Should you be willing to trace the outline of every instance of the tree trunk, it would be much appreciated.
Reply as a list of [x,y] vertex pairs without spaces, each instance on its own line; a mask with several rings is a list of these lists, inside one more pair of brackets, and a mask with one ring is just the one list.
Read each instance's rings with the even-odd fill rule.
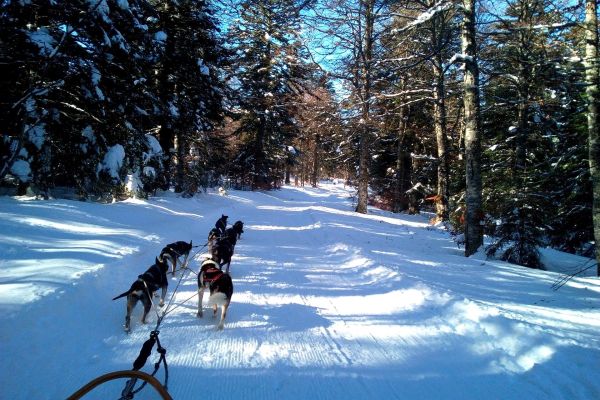
[[370,155],[369,152],[371,141],[371,137],[369,124],[370,120],[371,82],[371,67],[373,48],[373,44],[374,18],[373,14],[374,6],[374,0],[365,0],[362,4],[365,9],[365,26],[364,35],[362,39],[363,52],[362,67],[362,99],[363,103],[362,108],[362,117],[363,123],[361,127],[359,165],[358,192],[358,196],[356,212],[366,214],[368,202],[369,168]]
[[185,162],[186,146],[186,142],[183,136],[184,136],[182,132],[177,132],[176,150],[177,158],[176,173],[175,192],[180,193],[184,191],[189,191],[191,188],[186,188],[184,183],[185,177]]
[[266,189],[266,173],[264,149],[264,140],[266,133],[266,122],[264,116],[260,115],[259,118],[259,127],[258,125],[256,140],[254,144],[254,176],[252,180],[252,189]]
[[358,186],[358,196],[356,212],[367,214],[368,196],[369,170],[369,149],[370,137],[367,126],[363,124],[360,140],[360,152]]
[[434,119],[438,158],[437,179],[437,190],[438,200],[436,200],[436,220],[441,221],[448,220],[449,179],[446,130],[446,116],[445,93],[444,77],[442,55],[439,51],[435,58],[433,70],[435,79],[434,98]]
[[319,165],[318,152],[320,141],[320,136],[317,132],[315,135],[313,153],[313,159],[311,179],[311,184],[313,187],[317,187],[318,181],[318,173]]
[[586,11],[585,24],[586,54],[585,61],[587,86],[586,91],[588,98],[588,111],[587,115],[588,127],[589,155],[589,165],[593,191],[593,218],[594,234],[596,246],[597,274],[600,277],[600,252],[598,244],[600,243],[600,140],[598,129],[599,64],[598,55],[598,28],[597,5],[595,0],[586,0]]
[[163,166],[164,180],[161,189],[164,190],[169,190],[170,186],[171,186],[172,172],[173,153],[175,138],[174,130],[170,127],[170,123],[166,117],[165,117],[162,125],[159,131],[159,142],[163,151]]
[[403,200],[402,202],[404,191],[404,176],[405,170],[404,165],[405,161],[404,142],[407,126],[407,122],[404,115],[406,106],[401,106],[399,112],[399,124],[397,140],[396,159],[396,170],[394,186],[393,212],[398,213],[403,210]]
[[466,204],[465,227],[465,256],[469,256],[475,253],[483,244],[483,233],[481,224],[482,214],[481,148],[479,89],[479,74],[477,61],[475,21],[475,0],[463,0],[464,17],[462,27],[462,51],[465,58],[464,87],[465,152],[466,176]]

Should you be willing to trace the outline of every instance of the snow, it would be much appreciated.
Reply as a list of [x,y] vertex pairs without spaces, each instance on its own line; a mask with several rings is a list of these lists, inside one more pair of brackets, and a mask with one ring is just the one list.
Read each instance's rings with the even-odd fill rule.
[[156,137],[151,134],[147,134],[145,135],[147,142],[149,151],[149,155],[151,156],[162,153],[162,148],[159,142]]
[[47,56],[51,54],[53,50],[56,40],[52,36],[50,32],[47,28],[43,27],[33,32],[28,32],[29,41],[37,45],[40,51],[40,55]]
[[157,31],[154,36],[156,41],[163,43],[166,42],[167,38],[167,36],[166,32],[162,31]]
[[45,123],[42,123],[37,125],[31,126],[27,125],[25,129],[27,134],[29,142],[30,142],[40,151],[46,139]]
[[98,165],[98,173],[102,170],[107,171],[110,176],[118,181],[120,180],[120,175],[119,173],[123,165],[124,160],[125,156],[125,151],[122,145],[118,144],[108,149],[101,164]]
[[208,76],[210,75],[210,71],[207,65],[204,64],[204,60],[202,59],[198,59],[197,62],[197,64],[200,70],[200,73],[203,75]]
[[31,179],[31,168],[29,162],[21,159],[16,159],[11,167],[10,172],[15,176],[22,182],[29,182]]
[[[186,200],[168,192],[147,200],[133,199],[119,203],[103,204],[63,200],[38,201],[24,197],[0,197],[0,333],[4,358],[0,381],[3,398],[51,399],[66,398],[90,380],[108,372],[129,369],[156,323],[156,313],[151,311],[148,325],[140,324],[141,305],[134,310],[131,335],[123,332],[125,299],[110,301],[136,279],[151,263],[165,244],[182,239],[201,246],[220,214],[228,214],[230,223],[243,219],[245,231],[237,245],[231,267],[235,289],[223,332],[216,330],[216,321],[206,313],[203,319],[196,318],[196,278],[191,271],[170,280],[168,298],[178,289],[159,330],[169,368],[169,393],[176,399],[487,399],[600,399],[600,281],[595,277],[575,277],[555,292],[551,286],[565,275],[555,272],[538,271],[484,258],[482,252],[466,259],[445,230],[428,224],[429,215],[394,214],[370,208],[368,215],[353,213],[352,189],[323,182],[319,188],[286,187],[273,192],[245,192],[229,190],[226,197],[212,191]],[[544,249],[543,256],[550,268],[579,268],[590,260]],[[124,381],[89,395],[83,399],[119,398]],[[199,246],[189,267],[196,272],[206,249]],[[150,372],[158,357],[155,349],[143,371]],[[148,386],[134,398],[154,398]],[[162,366],[156,376],[162,381],[165,373]]]

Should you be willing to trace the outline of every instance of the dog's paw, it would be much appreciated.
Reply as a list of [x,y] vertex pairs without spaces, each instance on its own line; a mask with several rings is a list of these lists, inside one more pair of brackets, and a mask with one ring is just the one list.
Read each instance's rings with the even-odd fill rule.
[[163,307],[164,306],[164,302],[162,299],[159,303],[159,307]]
[[202,318],[203,317],[203,313],[202,311],[198,311],[196,316],[199,318]]
[[224,329],[224,325],[225,324],[221,323],[217,326],[217,330],[222,330]]

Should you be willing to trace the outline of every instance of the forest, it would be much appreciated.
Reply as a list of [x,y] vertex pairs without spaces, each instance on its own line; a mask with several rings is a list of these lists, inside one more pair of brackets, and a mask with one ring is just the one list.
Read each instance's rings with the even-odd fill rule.
[[242,190],[274,190],[285,184],[314,185],[326,177],[356,188],[355,212],[367,213],[369,205],[396,212],[432,211],[432,223],[446,224],[469,256],[482,248],[484,235],[492,241],[484,248],[488,255],[532,268],[542,268],[538,248],[549,247],[598,259],[594,238],[600,238],[600,145],[597,120],[599,78],[597,0],[584,0],[0,0],[0,194],[110,202],[134,196],[147,197],[169,189],[186,197],[217,186]]

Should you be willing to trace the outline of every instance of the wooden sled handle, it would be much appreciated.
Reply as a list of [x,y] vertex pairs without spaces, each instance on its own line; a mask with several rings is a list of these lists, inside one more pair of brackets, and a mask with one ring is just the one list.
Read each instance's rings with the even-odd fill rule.
[[126,378],[138,378],[148,383],[159,393],[163,400],[173,400],[171,396],[157,379],[145,372],[133,370],[122,370],[108,373],[94,379],[79,389],[74,394],[67,398],[67,400],[78,400],[95,388],[102,384],[112,380]]

